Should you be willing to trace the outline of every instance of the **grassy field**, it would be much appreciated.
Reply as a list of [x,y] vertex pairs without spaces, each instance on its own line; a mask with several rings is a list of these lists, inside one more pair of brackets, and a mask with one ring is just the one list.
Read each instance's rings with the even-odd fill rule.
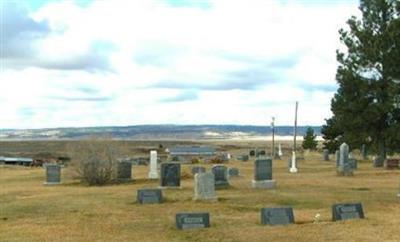
[[[305,160],[300,161],[298,174],[289,174],[287,167],[288,156],[274,162],[274,178],[277,182],[277,190],[256,190],[251,188],[251,180],[253,176],[253,162],[230,161],[226,166],[239,168],[242,176],[230,180],[231,188],[224,190],[216,190],[220,201],[213,203],[192,201],[193,193],[193,179],[189,176],[192,165],[183,165],[182,169],[186,177],[182,181],[182,188],[175,190],[163,190],[166,202],[162,204],[142,205],[136,203],[136,190],[145,187],[157,187],[159,182],[147,180],[148,166],[133,166],[134,183],[96,187],[88,187],[80,185],[69,176],[68,167],[63,170],[63,185],[55,186],[44,186],[45,174],[42,168],[0,166],[0,241],[308,241],[400,241],[400,201],[396,196],[399,190],[399,172],[373,168],[371,163],[360,163],[354,177],[336,177],[334,161],[322,161],[322,154],[311,153],[305,156]],[[295,224],[287,226],[264,226],[260,224],[260,208],[276,206],[290,206],[294,208]],[[180,231],[175,228],[175,214],[182,211],[205,211],[210,213],[211,227],[206,229]],[[342,202],[362,202],[367,219],[338,222],[331,222],[331,204]],[[319,223],[313,223],[313,218],[319,212],[323,220]],[[205,165],[210,171],[211,165]]]

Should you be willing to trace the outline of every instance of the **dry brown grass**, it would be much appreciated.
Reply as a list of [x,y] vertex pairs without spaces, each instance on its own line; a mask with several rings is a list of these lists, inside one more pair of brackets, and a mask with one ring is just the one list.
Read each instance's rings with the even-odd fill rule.
[[[253,175],[252,162],[231,162],[226,165],[239,168],[241,176],[231,180],[232,188],[216,191],[220,201],[215,203],[197,202],[192,201],[193,191],[193,178],[182,179],[182,189],[163,191],[167,200],[164,204],[146,205],[136,204],[136,192],[139,187],[158,187],[158,181],[147,181],[148,168],[143,166],[132,168],[135,182],[126,184],[98,187],[87,187],[79,185],[68,176],[68,167],[63,172],[63,186],[43,186],[45,172],[42,168],[0,167],[0,241],[231,241],[393,241],[400,241],[400,202],[396,197],[399,187],[399,171],[390,171],[372,168],[371,164],[361,163],[354,177],[336,177],[334,162],[323,162],[322,155],[311,153],[304,161],[300,161],[298,174],[289,174],[287,167],[288,156],[274,162],[274,177],[277,181],[277,190],[255,190],[250,188]],[[261,226],[260,221],[260,208],[272,206],[293,206],[296,224],[287,226]],[[174,214],[181,211],[209,211],[211,218],[211,227],[207,229],[180,231],[175,228]],[[331,222],[331,204],[338,202],[354,202],[363,202],[366,219],[341,222]],[[313,220],[316,213],[321,213],[322,222],[314,225]],[[184,173],[190,173],[191,165],[182,166]],[[209,171],[211,165],[205,165]]]

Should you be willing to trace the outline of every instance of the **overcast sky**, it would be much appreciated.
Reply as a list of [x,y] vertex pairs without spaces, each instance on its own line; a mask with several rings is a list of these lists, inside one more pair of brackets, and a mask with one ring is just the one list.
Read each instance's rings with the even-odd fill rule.
[[320,125],[331,116],[330,101],[337,88],[335,73],[337,66],[335,51],[341,47],[338,31],[351,15],[358,15],[358,1],[348,0],[335,0],[325,1],[311,0],[175,1],[164,0],[150,1],[119,1],[113,0],[105,1],[21,1],[5,0],[1,3],[1,19],[0,128],[29,128],[153,124],[234,124],[269,125],[272,116],[276,117],[276,125],[293,125],[295,100],[299,100],[299,125]]

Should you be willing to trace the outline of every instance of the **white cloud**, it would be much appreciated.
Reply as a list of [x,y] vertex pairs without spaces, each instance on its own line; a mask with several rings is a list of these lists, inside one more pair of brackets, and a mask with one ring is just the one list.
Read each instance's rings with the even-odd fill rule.
[[[180,124],[217,123],[268,125],[271,116],[277,116],[277,125],[292,124],[294,101],[300,101],[300,124],[322,124],[324,119],[330,116],[330,100],[333,95],[336,69],[335,50],[340,47],[338,30],[351,15],[357,14],[357,3],[306,4],[295,1],[212,1],[210,8],[175,7],[161,1],[95,1],[83,7],[69,1],[50,3],[29,14],[35,21],[47,24],[50,31],[33,42],[34,53],[28,60],[2,58],[3,67],[0,78],[3,85],[1,128],[35,128],[42,127],[176,123]],[[12,19],[3,24],[12,25]]]

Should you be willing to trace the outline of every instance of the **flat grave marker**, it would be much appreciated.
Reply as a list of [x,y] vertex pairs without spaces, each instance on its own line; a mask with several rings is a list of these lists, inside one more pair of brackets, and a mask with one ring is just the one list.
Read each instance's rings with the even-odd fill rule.
[[183,213],[177,213],[176,216],[176,224],[177,228],[183,230],[187,229],[204,228],[210,227],[210,218],[209,213],[187,213],[181,212]]
[[231,177],[238,177],[240,172],[239,173],[239,169],[237,168],[231,167],[229,168],[228,169],[228,176]]
[[292,224],[294,223],[294,219],[293,210],[291,207],[281,207],[277,208],[262,208],[261,211],[261,223],[264,225],[273,225],[271,226],[278,225],[283,225]]
[[335,221],[345,220],[352,219],[363,219],[364,215],[363,208],[361,203],[344,203],[342,204],[336,204],[332,205],[332,220]]
[[162,190],[160,189],[139,189],[137,192],[137,202],[141,204],[145,204],[162,203],[163,199],[162,194]]

